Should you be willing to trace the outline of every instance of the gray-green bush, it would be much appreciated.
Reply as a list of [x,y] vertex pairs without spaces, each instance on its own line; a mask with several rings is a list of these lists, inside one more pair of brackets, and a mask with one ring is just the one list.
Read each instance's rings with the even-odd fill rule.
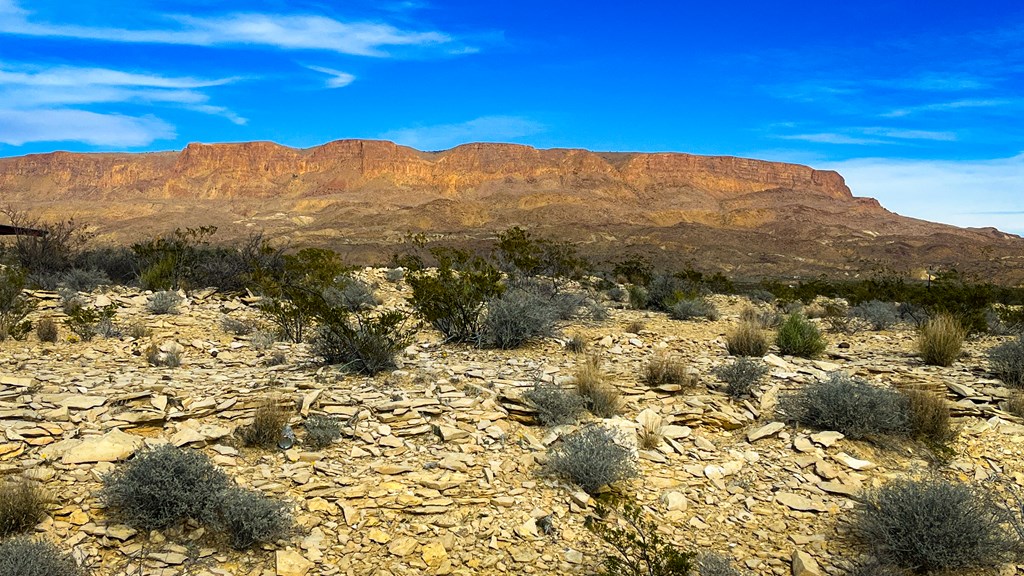
[[230,487],[216,494],[204,514],[204,521],[212,528],[226,535],[231,546],[239,551],[263,543],[271,543],[288,535],[293,524],[290,507],[287,503],[268,497],[258,492],[238,487]]
[[148,311],[153,314],[160,315],[168,315],[177,314],[178,310],[178,306],[182,300],[178,293],[174,291],[158,291],[151,295],[148,300],[146,306]]
[[990,369],[1006,386],[1016,388],[1024,388],[1024,336],[1020,336],[1016,340],[1005,342],[989,350],[988,357]]
[[714,370],[716,376],[727,384],[727,393],[734,398],[738,398],[749,395],[751,391],[769,371],[762,361],[739,356],[734,362],[720,366]]
[[27,536],[21,536],[0,542],[0,574],[7,576],[82,576],[84,572],[70,555],[63,552],[53,544],[45,540],[34,539]]
[[329,416],[315,414],[310,416],[304,421],[304,426],[306,433],[304,442],[314,448],[320,449],[330,445],[335,440],[341,437],[341,429],[337,419]]
[[559,317],[559,313],[552,302],[531,291],[515,288],[506,291],[502,294],[489,300],[482,320],[481,341],[482,345],[503,349],[517,348],[534,338],[550,336]]
[[524,394],[524,398],[534,406],[537,420],[544,426],[555,426],[575,423],[585,408],[585,403],[583,398],[573,390],[568,390],[554,384],[541,381],[537,381],[533,387]]
[[910,430],[909,406],[907,398],[895,390],[875,386],[836,371],[826,380],[810,384],[795,392],[780,397],[780,408],[789,420],[819,430],[836,430],[855,440],[885,434],[906,435]]
[[575,483],[588,493],[594,493],[600,488],[616,482],[632,478],[639,473],[630,450],[621,446],[615,442],[615,433],[612,429],[598,425],[588,425],[563,438],[561,444],[550,450],[546,470],[549,473]]
[[44,494],[39,487],[27,480],[4,482],[0,487],[0,539],[5,538],[10,535],[22,533],[30,530],[45,518],[46,512],[46,504]]
[[667,310],[671,318],[678,320],[688,320],[698,318],[705,318],[713,321],[718,319],[721,316],[715,306],[709,300],[702,298],[686,298],[678,300]]
[[877,300],[872,300],[854,306],[850,311],[851,315],[857,318],[864,320],[872,330],[879,331],[887,329],[899,321],[899,316],[896,304],[889,302],[884,302]]

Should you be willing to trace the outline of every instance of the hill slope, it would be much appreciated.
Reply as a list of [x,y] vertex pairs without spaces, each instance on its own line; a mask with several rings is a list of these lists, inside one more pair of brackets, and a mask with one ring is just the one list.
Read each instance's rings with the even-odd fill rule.
[[205,145],[192,143],[181,152],[76,154],[64,152],[0,159],[0,194],[10,205],[49,218],[73,216],[96,226],[102,238],[123,242],[178,227],[215,223],[224,239],[258,230],[296,244],[316,243],[342,247],[353,259],[381,259],[408,232],[423,232],[470,244],[491,237],[494,232],[517,224],[543,235],[582,243],[584,252],[599,258],[637,252],[672,265],[690,264],[742,276],[862,272],[880,266],[919,271],[931,267],[956,267],[1006,282],[1024,282],[1024,239],[989,229],[963,229],[901,217],[885,210],[873,199],[854,197],[839,174],[798,165],[738,158],[666,153],[607,153],[562,149],[540,150],[521,145],[469,144],[438,152],[423,152],[384,141],[342,140],[303,150],[265,142]]

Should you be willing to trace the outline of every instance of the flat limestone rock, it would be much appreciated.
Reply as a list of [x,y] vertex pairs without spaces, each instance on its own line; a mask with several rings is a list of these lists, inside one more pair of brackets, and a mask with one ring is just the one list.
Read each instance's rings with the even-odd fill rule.
[[755,430],[748,432],[747,437],[748,442],[752,443],[756,441],[776,434],[785,428],[785,424],[781,422],[772,422]]
[[775,496],[776,501],[786,506],[791,509],[799,511],[805,511],[822,512],[827,510],[827,507],[822,503],[796,494],[779,492]]
[[798,550],[794,550],[792,557],[792,572],[793,576],[822,576],[822,573],[816,561],[808,553]]
[[278,550],[276,553],[276,576],[306,576],[312,568],[314,564],[299,553],[292,550]]
[[73,464],[103,462],[113,462],[123,460],[140,448],[143,444],[143,438],[114,429],[102,436],[85,439],[76,445],[69,448],[62,458],[62,464]]

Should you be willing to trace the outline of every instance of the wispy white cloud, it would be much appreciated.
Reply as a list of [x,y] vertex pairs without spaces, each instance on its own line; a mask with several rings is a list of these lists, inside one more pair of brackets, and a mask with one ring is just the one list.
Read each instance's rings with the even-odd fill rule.
[[0,5],[0,33],[28,36],[58,37],[126,43],[147,43],[204,46],[256,46],[292,50],[321,50],[353,55],[382,57],[389,55],[385,47],[425,47],[455,44],[455,39],[443,32],[404,30],[386,23],[370,22],[346,22],[320,15],[240,13],[209,17],[199,17],[184,15],[167,15],[171,25],[161,29],[139,29],[86,26],[70,23],[37,22],[31,14],[12,0],[3,0]]
[[117,114],[104,114],[72,109],[48,109],[22,110],[0,109],[0,142],[12,145],[20,145],[30,142],[57,142],[74,141],[99,146],[124,147],[146,146],[157,140],[175,137],[174,127],[152,116],[134,117]]
[[1024,214],[1021,210],[1021,200],[1024,196],[1024,153],[1008,158],[968,161],[867,158],[819,164],[815,167],[835,170],[842,174],[855,195],[875,197],[887,208],[903,215],[962,226],[980,227],[993,226],[1012,233],[1024,234]]
[[412,127],[385,132],[379,137],[422,150],[440,150],[471,142],[506,142],[543,132],[546,127],[542,124],[524,117],[512,116],[486,116],[460,123]]
[[954,132],[944,131],[921,130],[907,129],[899,129],[878,127],[860,128],[859,130],[864,133],[902,140],[921,140],[944,141],[954,141],[958,138]]
[[307,65],[306,68],[331,76],[326,80],[325,85],[329,88],[339,88],[344,87],[350,84],[355,80],[355,76],[351,74],[326,67]]
[[820,133],[806,133],[800,134],[778,135],[775,137],[786,140],[797,140],[818,143],[834,144],[853,145],[869,145],[886,144],[885,140],[874,138],[869,138],[854,136],[832,132],[822,132]]
[[880,115],[883,117],[904,117],[913,114],[925,112],[941,112],[974,108],[989,108],[1005,106],[1012,103],[1010,99],[997,98],[992,99],[965,99],[943,102],[932,103],[910,106],[894,109]]
[[93,104],[127,103],[168,104],[207,114],[222,116],[237,124],[244,124],[247,120],[225,107],[209,104],[209,96],[199,90],[235,82],[238,78],[203,79],[188,77],[174,77],[101,68],[73,67],[65,66],[45,69],[38,67],[16,67],[0,64],[0,105],[8,109],[24,109],[60,106],[79,106]]
[[[776,138],[786,140],[794,140],[817,143],[844,145],[883,145],[906,144],[910,141],[918,140],[931,141],[954,141],[958,138],[954,132],[911,129],[903,129],[884,127],[850,127],[836,131],[789,134],[773,134]],[[796,125],[776,124],[769,130],[780,128],[796,128]]]

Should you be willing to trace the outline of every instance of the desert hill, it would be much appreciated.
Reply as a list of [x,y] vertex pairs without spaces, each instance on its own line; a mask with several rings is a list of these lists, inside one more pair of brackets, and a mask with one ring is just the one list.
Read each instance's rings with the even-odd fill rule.
[[768,275],[858,274],[882,266],[907,271],[954,267],[1007,283],[1024,283],[1024,239],[989,229],[965,229],[907,218],[888,212],[873,199],[855,197],[838,173],[793,164],[673,153],[606,153],[565,149],[544,150],[512,144],[468,144],[440,152],[424,152],[385,141],[341,140],[303,150],[270,143],[191,144],[179,152],[86,154],[58,152],[0,159],[0,194],[8,204],[45,218],[75,218],[94,225],[103,239],[125,242],[183,226],[217,224],[222,240],[260,230],[292,244],[327,244],[356,260],[380,261],[407,232],[422,232],[457,243],[471,244],[491,238],[494,232],[517,224],[545,236],[580,243],[583,252],[597,259],[638,252],[670,266],[688,264],[752,279]]

